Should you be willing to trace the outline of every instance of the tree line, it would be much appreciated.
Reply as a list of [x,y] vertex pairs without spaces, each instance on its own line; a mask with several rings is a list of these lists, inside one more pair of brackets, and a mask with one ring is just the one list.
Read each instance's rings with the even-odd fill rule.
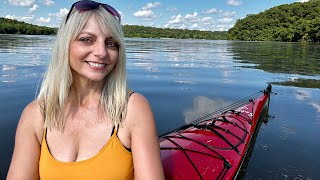
[[190,30],[184,29],[179,29],[161,28],[149,27],[134,25],[124,25],[123,28],[125,36],[125,37],[129,37],[131,38],[135,37],[144,38],[165,38],[186,39],[198,39],[219,40],[226,40],[227,38],[227,32],[225,31],[213,31],[215,32],[209,31]]
[[[227,31],[205,31],[181,29],[159,28],[134,25],[125,25],[123,26],[125,37],[134,38],[164,38],[189,39],[226,40],[224,39],[234,40],[257,41],[274,41],[295,42],[299,41],[314,42],[320,42],[320,0],[311,0],[308,2],[303,3],[299,2],[277,6],[255,15],[251,14],[246,17],[247,18],[237,20],[236,25]],[[42,34],[47,35],[56,33],[57,29],[29,24],[24,22],[4,18],[0,18],[0,34]]]
[[296,42],[300,41],[313,42],[320,42],[320,0],[311,0],[308,2],[303,3],[299,2],[291,4],[286,4],[274,7],[270,9],[255,15],[247,15],[246,18],[237,20],[237,21],[233,28],[229,29],[228,34],[228,39],[234,40],[257,41],[273,41]]
[[[216,31],[218,32],[206,31],[192,30],[180,29],[158,28],[141,26],[133,25],[124,25],[123,28],[125,37],[133,38],[165,38],[188,39],[209,39],[214,40],[219,39],[219,40],[223,39],[227,39],[227,35],[226,31],[222,32]],[[52,28],[41,26],[34,25],[19,21],[15,20],[8,19],[0,17],[0,34],[13,34],[44,35],[56,34],[57,30],[56,28]]]
[[38,35],[47,35],[54,34],[56,33],[56,29],[47,27],[34,25],[27,23],[15,20],[0,17],[0,34],[19,34]]

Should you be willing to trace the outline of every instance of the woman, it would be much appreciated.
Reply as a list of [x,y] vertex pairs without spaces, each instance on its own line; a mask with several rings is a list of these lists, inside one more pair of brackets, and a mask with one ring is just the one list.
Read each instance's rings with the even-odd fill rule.
[[127,90],[125,63],[125,51],[119,13],[109,5],[90,1],[79,1],[72,5],[69,13],[61,25],[59,29],[53,51],[53,56],[44,79],[37,99],[29,104],[23,111],[17,128],[14,152],[8,174],[7,179],[120,179],[164,179],[160,156],[158,138],[152,113],[147,101],[142,95]]

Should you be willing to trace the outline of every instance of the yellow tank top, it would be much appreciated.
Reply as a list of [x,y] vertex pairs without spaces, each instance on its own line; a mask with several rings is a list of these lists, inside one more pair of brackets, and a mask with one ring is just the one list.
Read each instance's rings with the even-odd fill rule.
[[112,135],[108,141],[100,151],[94,156],[88,159],[82,161],[76,162],[62,162],[57,160],[53,157],[49,151],[46,141],[46,131],[45,129],[42,141],[41,152],[39,166],[39,171],[40,179],[45,180],[64,180],[62,179],[71,180],[110,180],[129,180],[134,178],[133,169],[133,163],[132,156],[131,152],[126,149],[120,141],[115,129]]

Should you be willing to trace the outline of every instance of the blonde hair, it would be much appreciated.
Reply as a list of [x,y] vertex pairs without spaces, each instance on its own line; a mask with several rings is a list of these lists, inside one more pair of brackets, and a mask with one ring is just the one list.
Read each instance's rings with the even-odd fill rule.
[[103,111],[110,117],[112,124],[116,126],[121,124],[122,119],[126,116],[126,112],[128,99],[128,91],[126,77],[126,60],[124,40],[122,28],[118,20],[109,13],[104,8],[100,7],[96,9],[82,12],[78,12],[75,7],[66,23],[64,18],[61,24],[58,31],[52,54],[52,58],[44,77],[37,99],[40,103],[42,108],[42,112],[44,119],[44,126],[47,128],[57,128],[62,131],[63,131],[65,124],[65,112],[68,98],[73,80],[69,61],[69,43],[77,37],[85,26],[88,20],[91,16],[95,16],[95,19],[101,29],[104,33],[110,32],[114,39],[119,44],[119,55],[117,63],[111,72],[106,76],[104,85],[100,99],[100,105]]

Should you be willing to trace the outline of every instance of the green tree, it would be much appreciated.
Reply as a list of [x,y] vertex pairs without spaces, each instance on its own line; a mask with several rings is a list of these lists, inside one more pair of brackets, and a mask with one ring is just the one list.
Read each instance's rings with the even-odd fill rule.
[[286,4],[274,7],[258,14],[254,15],[250,14],[246,18],[237,20],[237,21],[233,28],[229,29],[227,37],[234,40],[259,41],[284,41],[288,42],[305,41],[319,42],[320,6],[320,0],[310,0],[309,2],[301,3]]

